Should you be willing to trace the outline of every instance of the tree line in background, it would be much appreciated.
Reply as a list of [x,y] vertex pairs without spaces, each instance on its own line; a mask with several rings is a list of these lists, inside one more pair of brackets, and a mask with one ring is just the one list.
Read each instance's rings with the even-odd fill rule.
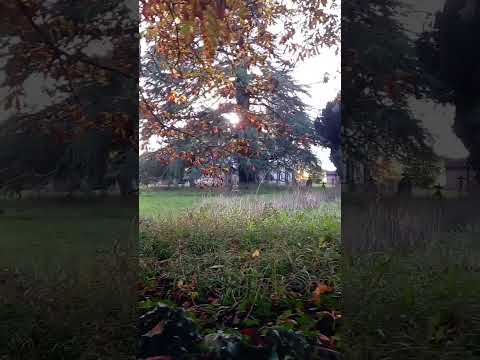
[[355,163],[363,166],[365,181],[388,178],[395,166],[400,168],[404,178],[416,186],[431,187],[437,183],[439,172],[439,157],[433,150],[434,140],[429,132],[411,111],[410,99],[430,100],[438,103],[455,105],[456,112],[454,131],[470,153],[469,161],[479,180],[479,137],[480,125],[478,114],[479,94],[476,77],[480,52],[475,46],[480,26],[480,13],[474,0],[447,0],[443,10],[436,14],[430,30],[427,16],[423,34],[414,34],[405,26],[406,18],[401,16],[411,16],[416,11],[402,1],[388,0],[389,1],[347,2],[342,4],[343,55],[342,60],[342,124],[339,138],[332,134],[339,130],[334,125],[324,126],[322,130],[326,138],[325,142],[337,156],[337,165],[341,154],[343,167],[338,167],[346,173],[342,174],[345,183],[353,183]]
[[475,173],[477,182],[480,182],[480,92],[479,84],[480,64],[480,50],[477,45],[480,35],[480,14],[478,2],[470,0],[446,0],[443,9],[435,14],[431,28],[423,32],[416,42],[416,47],[425,72],[425,77],[431,80],[430,97],[439,103],[453,105],[455,109],[454,131],[469,153],[469,162]]
[[[308,57],[316,55],[325,47],[336,47],[340,52],[340,21],[337,2],[324,0],[308,1],[221,0],[140,1],[140,14],[146,47],[141,55],[139,94],[137,88],[138,32],[135,9],[114,1],[91,1],[80,6],[61,0],[51,3],[18,0],[0,4],[4,18],[1,41],[6,75],[2,85],[10,88],[2,105],[11,114],[0,125],[0,180],[2,189],[27,189],[57,180],[73,188],[83,185],[90,189],[103,189],[116,181],[125,193],[133,191],[138,175],[138,135],[145,144],[152,138],[161,138],[161,148],[149,156],[165,165],[180,164],[190,176],[220,176],[237,169],[246,183],[262,170],[298,166],[314,169],[320,165],[311,151],[312,144],[331,148],[331,158],[346,183],[352,180],[351,164],[361,163],[368,170],[367,179],[387,173],[392,163],[401,163],[405,174],[428,174],[414,181],[426,185],[433,181],[437,157],[432,150],[433,138],[410,111],[408,101],[412,96],[455,105],[456,114],[454,130],[470,153],[470,161],[477,174],[479,166],[477,65],[479,54],[475,47],[480,21],[475,1],[449,0],[430,30],[412,38],[401,24],[399,13],[408,10],[397,0],[342,3],[343,59],[342,107],[340,117],[340,96],[329,104],[315,122],[307,115],[309,108],[300,100],[300,94],[308,90],[296,84],[291,71]],[[28,106],[28,92],[24,85],[36,77],[43,79],[51,101],[35,109]],[[103,53],[88,53],[90,48],[104,48]],[[137,112],[138,100],[141,118],[139,135]],[[239,122],[230,121],[227,115],[235,113]]]
[[[142,5],[145,20],[161,18],[161,22],[151,22],[144,35],[149,45],[142,69],[145,84],[142,95],[142,138],[149,139],[154,135],[162,138],[163,143],[155,156],[165,163],[179,164],[179,159],[187,171],[194,169],[205,175],[231,171],[233,163],[251,172],[270,166],[277,166],[280,156],[302,166],[314,166],[310,145],[327,146],[331,151],[331,159],[344,183],[355,183],[355,168],[363,167],[363,180],[380,182],[393,176],[396,168],[400,168],[403,176],[415,185],[428,188],[434,185],[440,170],[438,164],[439,158],[433,151],[434,138],[410,110],[410,98],[452,102],[452,91],[446,78],[429,71],[428,55],[445,65],[453,60],[435,53],[435,48],[425,50],[425,40],[429,33],[413,36],[402,24],[400,14],[410,11],[400,0],[342,3],[343,59],[342,105],[339,97],[328,104],[320,116],[313,122],[305,116],[305,108],[297,96],[303,90],[296,87],[289,74],[297,60],[316,53],[322,46],[338,46],[337,18],[323,16],[325,3],[317,4],[317,34],[325,29],[322,39],[336,39],[336,42],[318,40],[316,50],[306,48],[295,34],[296,26],[301,26],[302,20],[295,24],[282,16],[287,13],[290,19],[300,19],[294,15],[304,14],[301,19],[309,19],[313,13],[300,0],[291,8],[280,2],[227,2],[227,6],[199,5],[195,2],[164,3],[156,8],[150,3]],[[284,28],[288,32],[276,34],[270,30],[275,20],[286,24]],[[232,125],[221,115],[236,112],[240,118],[239,124]],[[471,152],[475,145],[465,138],[475,133],[464,131],[461,137]],[[206,97],[217,103],[215,110],[200,106]],[[441,46],[446,50],[453,42],[444,36]],[[447,4],[445,19],[452,16],[451,5]],[[458,41],[465,46],[473,35]],[[450,33],[445,20],[443,32]]]
[[341,145],[345,172],[344,181],[351,184],[354,180],[353,164],[360,163],[365,170],[363,174],[364,180],[381,180],[391,168],[393,164],[399,164],[407,172],[413,161],[427,164],[436,162],[436,156],[432,151],[433,140],[428,132],[410,110],[408,100],[412,97],[420,98],[425,96],[429,83],[421,78],[422,71],[415,50],[414,44],[398,18],[398,14],[403,10],[402,2],[394,0],[357,3],[344,3],[342,7],[342,29],[344,36],[344,55],[342,63],[342,94],[344,101],[342,111]]

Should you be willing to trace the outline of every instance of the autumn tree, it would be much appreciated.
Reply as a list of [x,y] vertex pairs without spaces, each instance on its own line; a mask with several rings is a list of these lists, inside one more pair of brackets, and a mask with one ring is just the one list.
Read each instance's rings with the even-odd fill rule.
[[[196,145],[191,150],[180,152],[171,147],[164,148],[165,157],[180,157],[188,162],[190,166],[202,167],[205,173],[214,172],[222,167],[210,167],[212,159],[218,160],[237,156],[254,158],[259,151],[257,136],[274,139],[293,137],[295,142],[300,140],[288,123],[288,118],[275,116],[276,111],[268,101],[276,96],[280,83],[272,68],[286,71],[293,68],[297,61],[316,54],[324,46],[337,46],[339,41],[339,20],[335,10],[335,2],[323,0],[319,1],[199,1],[195,0],[173,1],[146,1],[141,1],[142,20],[145,27],[143,35],[147,45],[142,61],[142,87],[141,91],[142,139],[147,140],[154,136],[177,141],[190,141]],[[236,137],[216,125],[224,113],[236,113],[243,133],[236,132]],[[199,108],[207,99],[217,104],[214,118]],[[222,141],[212,142],[212,135],[224,136]]]
[[[7,115],[1,125],[2,145],[8,137],[10,146],[22,155],[14,163],[5,152],[2,158],[2,182],[5,187],[19,182],[28,187],[31,182],[44,182],[56,178],[74,179],[84,182],[92,189],[105,187],[109,176],[117,177],[121,183],[130,188],[135,179],[136,173],[131,165],[131,152],[136,153],[138,101],[137,87],[138,51],[137,43],[138,33],[137,8],[128,2],[90,0],[81,2],[59,0],[54,2],[15,0],[1,3],[0,10],[2,17],[0,41],[4,50],[1,55],[6,75],[2,85],[8,89],[2,104]],[[41,155],[23,146],[26,139],[32,143],[45,144],[56,148]],[[32,87],[32,83],[40,84],[38,91],[44,98],[43,103],[37,103],[25,85]],[[40,155],[43,159],[40,166],[36,160]]]
[[429,133],[413,115],[409,108],[408,100],[413,97],[422,97],[426,91],[426,84],[424,80],[413,40],[407,35],[407,31],[401,23],[399,15],[401,11],[407,11],[399,0],[387,0],[389,1],[347,2],[342,5],[342,24],[344,61],[342,61],[342,128],[341,132],[343,161],[361,163],[368,169],[379,158],[389,157],[397,162],[405,162],[408,158],[429,153],[433,162],[432,139]]
[[[304,88],[298,85],[287,71],[273,70],[272,76],[278,84],[276,93],[259,96],[251,100],[251,106],[255,108],[256,117],[263,121],[267,120],[276,126],[283,126],[287,129],[286,134],[276,136],[261,126],[256,127],[247,122],[243,122],[235,114],[233,119],[224,115],[220,110],[204,109],[198,113],[200,121],[196,118],[186,119],[181,132],[172,131],[169,137],[163,138],[163,146],[157,153],[158,158],[166,163],[171,162],[177,153],[182,158],[189,158],[188,168],[198,168],[208,170],[213,163],[218,168],[222,168],[227,172],[232,169],[239,170],[241,182],[256,182],[260,173],[264,174],[281,169],[293,171],[298,167],[318,167],[317,161],[309,145],[313,140],[314,134],[313,125],[307,113],[307,107],[299,97],[299,93],[306,92]],[[232,140],[237,142],[241,141],[248,142],[248,147],[243,151],[237,151],[234,147],[227,148]],[[194,137],[184,136],[184,132],[196,134]],[[223,155],[219,149],[226,149],[227,154]],[[204,163],[198,160],[205,157]]]

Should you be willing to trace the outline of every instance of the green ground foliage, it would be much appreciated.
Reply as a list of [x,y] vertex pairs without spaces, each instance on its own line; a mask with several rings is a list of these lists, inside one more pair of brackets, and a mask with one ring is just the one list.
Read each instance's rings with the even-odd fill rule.
[[[141,291],[139,307],[145,311],[154,309],[159,300],[176,309],[183,308],[185,316],[192,320],[201,338],[191,350],[200,358],[216,338],[215,344],[248,344],[243,347],[229,347],[239,352],[218,358],[241,358],[247,356],[288,358],[288,354],[276,352],[251,353],[252,348],[272,349],[266,332],[279,328],[306,340],[303,348],[314,359],[341,358],[338,352],[315,352],[313,339],[322,344],[318,349],[340,351],[347,359],[479,359],[480,321],[478,314],[480,299],[480,248],[477,243],[478,219],[472,199],[394,198],[375,199],[345,195],[342,201],[342,241],[338,242],[340,234],[339,202],[313,203],[291,201],[292,194],[277,195],[264,199],[249,197],[199,199],[187,210],[179,212],[173,220],[144,219],[141,226],[144,286]],[[335,290],[315,296],[316,285],[306,286],[320,281]],[[219,332],[228,334],[230,340],[220,337]],[[331,314],[325,317],[316,317],[315,313]]]
[[474,199],[384,199],[376,203],[367,199],[352,199],[344,196],[342,200],[342,236],[346,256],[343,269],[344,295],[344,328],[345,358],[353,359],[480,359],[480,247],[478,243],[478,213]]
[[[341,342],[337,337],[340,318],[342,284],[339,274],[341,265],[339,200],[321,190],[312,190],[308,192],[267,191],[257,196],[249,192],[235,196],[219,195],[206,198],[198,197],[191,206],[177,212],[172,216],[150,216],[142,212],[140,227],[141,284],[139,290],[139,310],[148,319],[154,318],[158,312],[166,311],[162,304],[168,304],[172,314],[163,316],[162,330],[155,335],[161,340],[169,336],[171,317],[184,316],[191,320],[200,339],[193,342],[188,355],[177,349],[152,349],[152,336],[141,337],[141,353],[144,357],[156,355],[172,356],[176,358],[201,358],[242,359],[249,355],[259,359],[295,359],[300,355],[305,359],[325,358],[326,354],[338,359]],[[162,197],[163,193],[155,193],[154,197]],[[174,312],[181,308],[183,315]]]
[[1,204],[0,355],[7,359],[52,359],[99,358],[106,359],[133,358],[135,333],[141,356],[161,355],[183,359],[297,359],[340,359],[342,354],[349,359],[479,359],[480,329],[480,248],[478,244],[478,217],[473,199],[372,199],[343,197],[341,223],[339,198],[318,189],[301,192],[251,189],[235,195],[188,190],[144,192],[140,194],[140,237],[136,234],[131,205],[119,200],[103,201],[92,211],[92,201],[36,200],[6,201]]
[[0,226],[1,230],[0,245],[0,359],[79,359],[84,358],[127,359],[134,354],[135,318],[134,298],[135,294],[137,225],[132,215],[136,213],[136,202],[114,198],[101,200],[87,199],[68,200],[60,199],[44,199],[1,202]]

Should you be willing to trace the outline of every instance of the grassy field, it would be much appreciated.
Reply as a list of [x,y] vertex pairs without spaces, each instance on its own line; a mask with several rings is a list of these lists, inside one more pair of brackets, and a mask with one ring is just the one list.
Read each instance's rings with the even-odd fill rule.
[[[220,191],[192,190],[188,189],[174,189],[155,191],[141,191],[139,199],[139,208],[140,216],[145,218],[162,217],[172,215],[177,215],[183,210],[190,208],[203,201],[222,195],[223,193]],[[242,189],[240,193],[242,197],[249,197],[253,199],[270,199],[281,193],[287,193],[293,191],[289,188],[263,186],[259,188],[253,187]]]
[[99,355],[104,359],[127,358],[126,354],[134,354],[134,343],[132,339],[135,335],[134,313],[136,269],[136,249],[137,235],[135,218],[137,213],[136,203],[119,199],[89,200],[78,200],[45,199],[37,200],[4,201],[0,203],[0,226],[2,233],[0,237],[0,281],[2,289],[0,296],[0,355],[8,359],[71,359]]
[[[78,201],[71,202],[64,200],[49,201],[43,200],[35,201],[27,200],[23,201],[4,201],[0,203],[0,209],[4,210],[0,217],[0,225],[3,233],[0,239],[0,245],[2,249],[0,256],[3,265],[23,268],[35,266],[39,272],[45,272],[45,267],[55,266],[64,267],[74,267],[77,261],[88,261],[93,259],[99,252],[111,250],[116,240],[120,240],[125,234],[132,233],[135,227],[133,216],[136,212],[135,206],[131,204],[127,205],[120,200],[112,200],[95,204],[89,201]],[[85,268],[85,263],[80,265]]]
[[[0,358],[15,359],[133,358],[137,312],[143,314],[161,301],[176,309],[184,309],[209,349],[234,341],[241,358],[284,358],[292,351],[313,359],[338,358],[338,349],[349,359],[480,359],[480,275],[479,214],[473,199],[385,199],[379,202],[343,197],[341,212],[338,194],[326,194],[320,190],[300,192],[268,188],[244,190],[239,196],[188,190],[140,193],[140,236],[138,241],[133,220],[138,205],[116,199],[98,202],[95,207],[91,201],[29,200],[2,202],[0,247]],[[200,359],[206,348],[186,347]],[[277,342],[276,355],[266,350],[265,340],[269,344]],[[217,358],[228,358],[231,354],[217,353]],[[188,358],[182,353],[175,353],[175,359]]]
[[139,198],[139,212],[142,217],[150,217],[148,218],[163,216],[167,216],[170,214],[176,214],[183,209],[191,207],[206,197],[212,197],[209,194],[197,191],[181,190],[166,190],[164,191],[157,191],[141,192]]
[[[290,329],[324,341],[325,346],[341,350],[347,359],[480,359],[480,246],[478,242],[478,215],[474,199],[384,199],[379,202],[369,199],[345,197],[342,201],[342,239],[340,243],[340,203],[320,201],[305,207],[306,201],[296,202],[292,194],[254,196],[203,198],[196,193],[188,205],[179,205],[173,219],[162,216],[145,219],[141,226],[142,268],[145,284],[141,307],[148,310],[160,299],[185,308],[206,335],[220,329],[243,333],[274,326]],[[334,321],[336,327],[334,331],[302,308],[301,303],[341,312],[343,319]],[[322,294],[315,303],[315,286],[307,286],[320,279],[336,290],[330,294]],[[313,358],[329,358],[317,353]]]
[[480,359],[480,244],[478,240],[478,216],[476,199],[385,199],[381,202],[352,200],[344,197],[342,201],[342,238],[345,256],[345,265],[343,269],[345,325],[344,329],[345,357],[350,359]]
[[[338,319],[333,314],[339,310],[341,289],[339,270],[341,260],[339,199],[320,191],[298,192],[269,190],[256,196],[249,190],[238,196],[222,195],[206,197],[190,193],[178,196],[171,192],[141,195],[140,253],[143,282],[139,304],[141,311],[153,310],[159,301],[185,309],[189,317],[194,319],[200,335],[204,337],[206,349],[188,348],[191,358],[203,359],[207,351],[211,357],[219,340],[231,342],[231,349],[238,345],[237,354],[217,353],[213,358],[241,359],[250,356],[260,359],[268,359],[277,356],[282,359],[294,354],[306,359],[316,359],[323,352],[335,353]],[[143,352],[144,357],[158,355],[170,355],[177,359],[190,358],[178,348],[156,349],[165,353],[149,352],[148,347]],[[271,332],[287,337],[276,340],[292,344],[282,348],[267,346],[263,342]],[[157,215],[152,217],[148,210],[152,208],[155,199],[167,198],[168,208],[156,207]],[[171,217],[162,215],[163,211],[176,214]],[[317,341],[321,333],[324,344]],[[217,339],[214,343],[205,339]],[[146,198],[147,205],[141,205]]]
[[[194,190],[188,189],[174,189],[164,190],[142,191],[139,197],[139,212],[141,217],[148,218],[163,217],[173,215],[178,215],[181,211],[195,206],[207,200],[221,196],[224,197],[233,195],[220,191]],[[282,194],[288,194],[296,191],[289,187],[281,187],[264,185],[259,188],[252,186],[248,188],[242,188],[238,194],[243,198],[247,198],[253,201],[268,201],[273,199]],[[322,188],[313,188],[311,191],[315,193],[322,193]],[[335,190],[329,190],[328,193],[335,194]]]

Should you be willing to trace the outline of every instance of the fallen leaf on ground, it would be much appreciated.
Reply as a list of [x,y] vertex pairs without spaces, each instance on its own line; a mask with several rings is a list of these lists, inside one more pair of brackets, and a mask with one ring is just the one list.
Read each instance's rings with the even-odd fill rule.
[[158,335],[160,335],[163,333],[164,327],[164,321],[162,321],[159,323],[148,332],[144,335],[146,336],[151,337]]
[[317,301],[319,300],[321,295],[326,294],[332,293],[334,291],[333,287],[331,287],[323,283],[319,283],[313,293],[313,298]]

